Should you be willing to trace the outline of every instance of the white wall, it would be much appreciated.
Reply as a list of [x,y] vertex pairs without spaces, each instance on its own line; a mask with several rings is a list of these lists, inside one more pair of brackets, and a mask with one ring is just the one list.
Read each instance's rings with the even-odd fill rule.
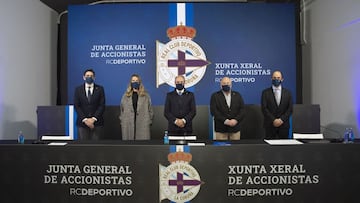
[[0,9],[0,113],[0,139],[16,139],[18,131],[22,130],[27,139],[34,139],[37,135],[37,122],[36,109],[38,105],[55,105],[56,93],[56,55],[57,27],[56,22],[57,14],[38,0],[1,0]]
[[355,128],[356,136],[359,137],[359,113],[360,100],[360,0],[306,0],[304,9],[306,21],[305,32],[306,30],[305,38],[307,42],[303,46],[303,79],[304,83],[303,87],[304,103],[320,104],[321,108],[321,124],[328,137],[333,137],[340,136],[346,127],[351,127]]

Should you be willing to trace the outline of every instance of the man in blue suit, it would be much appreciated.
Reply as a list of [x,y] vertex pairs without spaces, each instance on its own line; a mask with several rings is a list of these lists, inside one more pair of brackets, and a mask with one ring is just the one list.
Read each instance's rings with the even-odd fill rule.
[[93,69],[88,69],[84,71],[83,79],[85,84],[79,86],[75,89],[74,102],[75,109],[77,113],[77,119],[76,123],[78,131],[78,140],[97,140],[103,137],[103,126],[104,124],[103,115],[105,108],[105,97],[104,88],[99,85],[94,83],[95,77],[95,73]]
[[176,87],[174,91],[167,93],[164,110],[164,115],[168,121],[168,128],[169,134],[184,135],[188,134],[192,134],[193,129],[192,128],[192,119],[195,117],[196,113],[195,98],[193,93],[188,91],[184,88],[185,80],[184,76],[180,75],[175,78],[175,83]]
[[262,112],[264,116],[264,121],[263,125],[265,129],[265,139],[284,139],[288,138],[290,124],[289,121],[289,117],[291,116],[293,109],[293,103],[291,93],[290,91],[282,86],[283,79],[281,71],[274,71],[272,75],[272,86],[263,90],[261,100],[261,104]]

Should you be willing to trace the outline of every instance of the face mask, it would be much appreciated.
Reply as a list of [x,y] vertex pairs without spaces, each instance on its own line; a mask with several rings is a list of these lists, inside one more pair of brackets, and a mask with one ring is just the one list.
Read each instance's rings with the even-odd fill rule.
[[274,79],[273,78],[272,83],[275,87],[278,87],[281,83],[283,81],[275,79]]
[[87,77],[86,76],[85,81],[87,84],[92,84],[94,81],[95,80],[91,77]]
[[135,89],[139,89],[140,83],[138,82],[132,82],[131,85],[132,88]]
[[177,90],[181,90],[184,89],[184,85],[182,84],[176,84],[176,88]]
[[228,85],[222,85],[222,90],[225,92],[229,92],[230,90],[230,86]]

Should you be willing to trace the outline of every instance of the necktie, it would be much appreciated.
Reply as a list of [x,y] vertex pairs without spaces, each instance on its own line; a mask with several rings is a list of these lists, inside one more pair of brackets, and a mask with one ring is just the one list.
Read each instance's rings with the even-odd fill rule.
[[275,89],[275,99],[278,106],[279,106],[281,99],[280,93],[280,89]]
[[91,87],[88,87],[87,96],[89,103],[91,100]]

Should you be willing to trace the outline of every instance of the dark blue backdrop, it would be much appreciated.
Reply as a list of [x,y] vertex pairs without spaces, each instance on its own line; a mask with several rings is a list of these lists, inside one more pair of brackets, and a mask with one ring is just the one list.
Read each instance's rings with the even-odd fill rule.
[[[206,59],[210,62],[202,79],[194,86],[189,89],[195,92],[197,105],[208,105],[211,93],[219,89],[219,83],[215,80],[224,76],[234,77],[233,89],[240,92],[247,104],[259,104],[262,90],[271,85],[271,72],[277,69],[281,70],[285,79],[284,86],[291,90],[296,102],[296,60],[295,5],[291,3],[282,4],[256,3],[191,3],[191,20],[186,24],[196,28],[197,34],[193,41],[201,47],[206,55]],[[166,93],[173,88],[165,83],[156,88],[156,40],[166,45],[170,40],[165,33],[168,28],[174,26],[172,16],[174,3],[119,3],[121,4],[87,5],[69,6],[68,53],[68,103],[72,105],[75,86],[83,83],[82,79],[83,71],[88,68],[93,68],[96,72],[96,82],[105,87],[106,105],[118,105],[128,83],[131,74],[136,73],[142,77],[145,87],[150,94],[154,105],[163,105]],[[116,45],[133,45],[131,44],[144,46],[146,50],[135,50],[145,56],[119,57],[115,59],[128,59],[145,60],[145,63],[137,64],[107,64],[107,60],[116,58],[112,57],[91,57],[91,50],[94,45],[112,45],[114,49]],[[216,75],[216,70],[219,64],[235,64],[239,66],[228,69],[243,73],[249,70],[253,73],[249,75]],[[241,68],[241,64],[245,63],[256,64],[262,66],[257,68]],[[253,82],[237,82],[240,80],[248,80]],[[117,50],[106,50],[107,54]]]

